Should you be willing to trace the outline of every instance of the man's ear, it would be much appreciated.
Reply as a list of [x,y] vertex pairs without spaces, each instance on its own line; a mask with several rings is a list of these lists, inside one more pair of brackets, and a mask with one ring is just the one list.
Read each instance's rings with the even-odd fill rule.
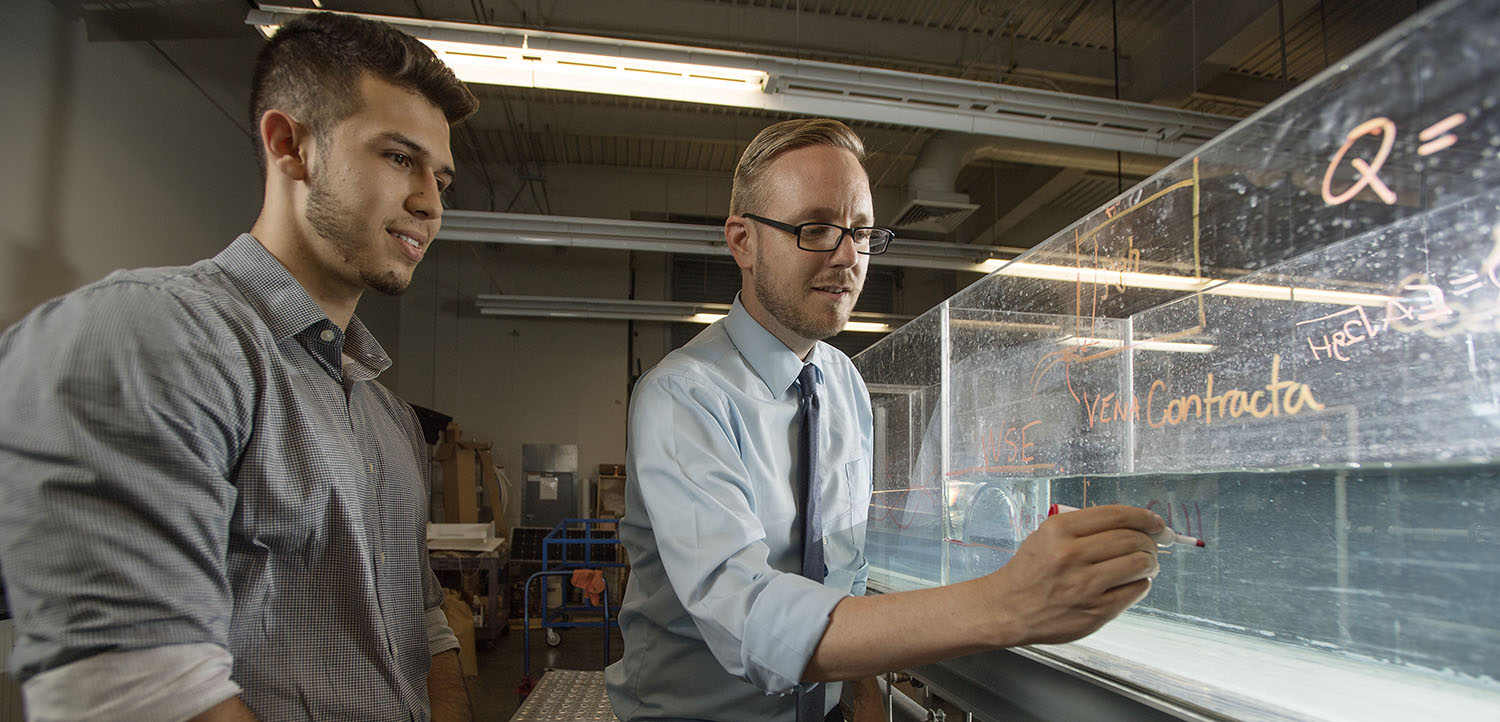
[[732,215],[725,220],[724,231],[726,242],[733,257],[740,269],[748,271],[753,270],[755,239],[749,228],[749,221],[742,216]]
[[294,118],[281,110],[269,109],[261,116],[259,131],[267,162],[267,173],[278,172],[293,180],[306,180],[308,163],[307,150],[311,147],[309,131]]

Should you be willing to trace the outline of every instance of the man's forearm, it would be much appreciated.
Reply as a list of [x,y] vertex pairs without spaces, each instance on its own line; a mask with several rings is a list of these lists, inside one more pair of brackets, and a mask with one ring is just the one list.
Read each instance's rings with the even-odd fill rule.
[[845,597],[833,610],[827,628],[803,674],[803,682],[823,682],[871,678],[882,673],[930,663],[1003,645],[1004,633],[999,630],[976,630],[975,623],[988,617],[987,610],[973,608],[979,597],[971,581],[944,587],[865,597]]
[[433,722],[472,722],[472,714],[459,660],[457,650],[449,650],[433,656],[431,667],[427,681],[429,700]]
[[1107,506],[1056,515],[1027,537],[1010,561],[989,575],[949,586],[870,597],[846,597],[834,608],[825,631],[803,673],[802,682],[850,680],[927,664],[969,653],[1024,644],[1068,642],[1091,633],[1145,596],[1157,571],[1156,546],[1150,535],[1166,527],[1159,515],[1133,507]]

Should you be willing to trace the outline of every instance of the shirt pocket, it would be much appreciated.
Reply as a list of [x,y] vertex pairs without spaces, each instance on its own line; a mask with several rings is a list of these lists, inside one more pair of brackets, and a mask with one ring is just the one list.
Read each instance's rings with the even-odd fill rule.
[[834,466],[834,478],[824,499],[824,509],[828,511],[824,523],[824,555],[828,573],[825,584],[847,591],[851,586],[861,561],[870,496],[869,483],[869,459],[857,458]]

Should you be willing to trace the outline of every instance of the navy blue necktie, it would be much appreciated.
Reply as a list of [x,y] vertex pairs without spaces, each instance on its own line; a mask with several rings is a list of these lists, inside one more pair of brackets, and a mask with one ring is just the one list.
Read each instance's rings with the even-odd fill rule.
[[[802,420],[799,436],[799,457],[798,480],[804,501],[802,539],[802,575],[821,584],[825,580],[826,571],[823,552],[820,497],[816,484],[819,416],[819,403],[815,387],[816,369],[811,363],[805,364],[798,378],[800,403],[799,408]],[[824,722],[825,686],[820,684],[805,692],[799,692],[797,696],[797,722]]]

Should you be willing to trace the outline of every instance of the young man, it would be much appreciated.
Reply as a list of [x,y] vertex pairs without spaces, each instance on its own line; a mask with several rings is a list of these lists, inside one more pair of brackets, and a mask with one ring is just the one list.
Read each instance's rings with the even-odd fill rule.
[[985,649],[1075,639],[1094,630],[1144,596],[1157,569],[1155,544],[1147,534],[1165,526],[1153,512],[1125,507],[1102,507],[1055,517],[1029,538],[1008,565],[987,577],[936,589],[865,597],[864,532],[871,492],[872,418],[868,391],[847,357],[823,342],[846,325],[864,281],[869,255],[883,251],[892,234],[876,228],[862,142],[837,120],[790,120],[767,127],[749,144],[735,172],[726,240],[742,273],[742,288],[728,316],[664,359],[637,384],[629,419],[627,511],[619,532],[633,564],[620,619],[626,646],[624,658],[606,671],[614,711],[623,720],[669,719],[814,721],[837,715],[838,680],[861,680],[853,697],[856,719],[881,719],[873,676]]
[[20,635],[11,660],[32,720],[468,720],[467,696],[425,547],[427,451],[411,409],[374,380],[391,361],[353,313],[364,289],[402,293],[440,225],[442,192],[453,179],[448,127],[473,113],[478,101],[424,45],[387,25],[321,13],[287,24],[262,51],[254,77],[251,108],[265,181],[264,206],[254,226],[217,256],[191,266],[121,272],[39,307],[0,338],[0,561]]

